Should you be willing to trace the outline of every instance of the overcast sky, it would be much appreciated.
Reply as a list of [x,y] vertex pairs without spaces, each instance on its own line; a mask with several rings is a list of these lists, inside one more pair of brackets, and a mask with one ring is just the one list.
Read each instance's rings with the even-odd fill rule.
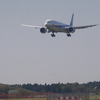
[[98,26],[91,28],[80,30],[76,30],[76,32],[72,34],[72,38],[68,38],[65,33],[56,34],[56,37],[54,38],[53,39],[49,33],[45,34],[41,34],[39,30],[38,29],[23,27],[19,26],[22,24],[28,24],[35,25],[44,26],[45,20],[48,19],[52,19],[69,24],[73,12],[75,14],[74,23],[75,26],[83,25],[100,24],[100,0],[0,0],[0,83],[9,84],[17,84],[30,83],[35,84],[33,83],[43,84],[47,83],[48,84],[61,82],[59,83],[65,83],[69,82],[71,83],[75,82],[84,83],[91,81],[100,81],[100,26]]

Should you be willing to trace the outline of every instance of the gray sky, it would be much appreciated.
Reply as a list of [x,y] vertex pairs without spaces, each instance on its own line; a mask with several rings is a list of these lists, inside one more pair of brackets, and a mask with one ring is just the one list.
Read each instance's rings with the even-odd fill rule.
[[39,26],[44,25],[45,20],[48,19],[52,19],[63,22],[67,24],[69,24],[71,17],[72,13],[74,13],[75,14],[74,25],[78,25],[77,26],[81,25],[100,24],[100,0],[0,0],[0,83],[10,84],[37,83],[41,84],[48,83],[48,84],[62,82],[60,83],[74,82],[85,83],[91,81],[100,81],[100,26],[95,27],[82,30],[77,30],[74,34],[73,33],[71,38],[68,38],[65,33],[61,34],[56,34],[56,38],[52,38],[49,34],[41,34],[38,29],[23,27],[19,26],[22,24],[41,25]]

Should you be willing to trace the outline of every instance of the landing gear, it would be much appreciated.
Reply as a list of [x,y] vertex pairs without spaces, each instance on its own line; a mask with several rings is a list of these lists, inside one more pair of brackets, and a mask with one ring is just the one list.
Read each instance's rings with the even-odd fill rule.
[[55,36],[54,32],[53,34],[51,34],[52,37],[56,37]]
[[71,34],[68,33],[67,36],[70,37],[71,37]]

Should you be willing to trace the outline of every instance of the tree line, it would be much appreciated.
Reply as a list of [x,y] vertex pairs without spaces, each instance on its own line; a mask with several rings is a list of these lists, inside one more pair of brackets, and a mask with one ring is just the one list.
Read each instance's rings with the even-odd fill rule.
[[100,92],[100,80],[99,82],[97,81],[93,81],[95,82],[91,82],[80,84],[76,82],[77,83],[65,83],[67,84],[59,83],[47,84],[41,85],[43,84],[36,84],[38,83],[32,84],[31,83],[20,85],[15,85],[13,86],[18,86],[25,89],[30,90],[37,93],[85,93],[94,92],[98,92],[96,93]]
[[32,84],[31,83],[25,84],[21,84],[23,85],[19,84],[9,85],[0,84],[0,94],[9,94],[24,93],[100,93],[100,81],[93,81],[95,82],[91,82],[80,84],[76,82],[77,83],[65,83],[67,84],[62,83],[58,83],[46,84],[42,85],[44,84],[36,84],[38,83]]

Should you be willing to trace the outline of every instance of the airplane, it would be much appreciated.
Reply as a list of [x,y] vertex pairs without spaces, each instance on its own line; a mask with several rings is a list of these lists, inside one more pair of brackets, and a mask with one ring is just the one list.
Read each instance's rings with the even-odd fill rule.
[[50,33],[51,31],[51,36],[54,37],[55,37],[55,33],[61,32],[66,33],[68,37],[71,37],[71,33],[74,33],[76,29],[82,29],[95,26],[100,25],[98,24],[91,25],[81,26],[73,26],[74,13],[73,13],[71,18],[70,25],[65,24],[54,20],[49,19],[47,20],[46,21],[44,25],[45,26],[36,26],[23,24],[20,26],[33,27],[37,29],[40,29],[40,32],[44,34],[46,33]]

